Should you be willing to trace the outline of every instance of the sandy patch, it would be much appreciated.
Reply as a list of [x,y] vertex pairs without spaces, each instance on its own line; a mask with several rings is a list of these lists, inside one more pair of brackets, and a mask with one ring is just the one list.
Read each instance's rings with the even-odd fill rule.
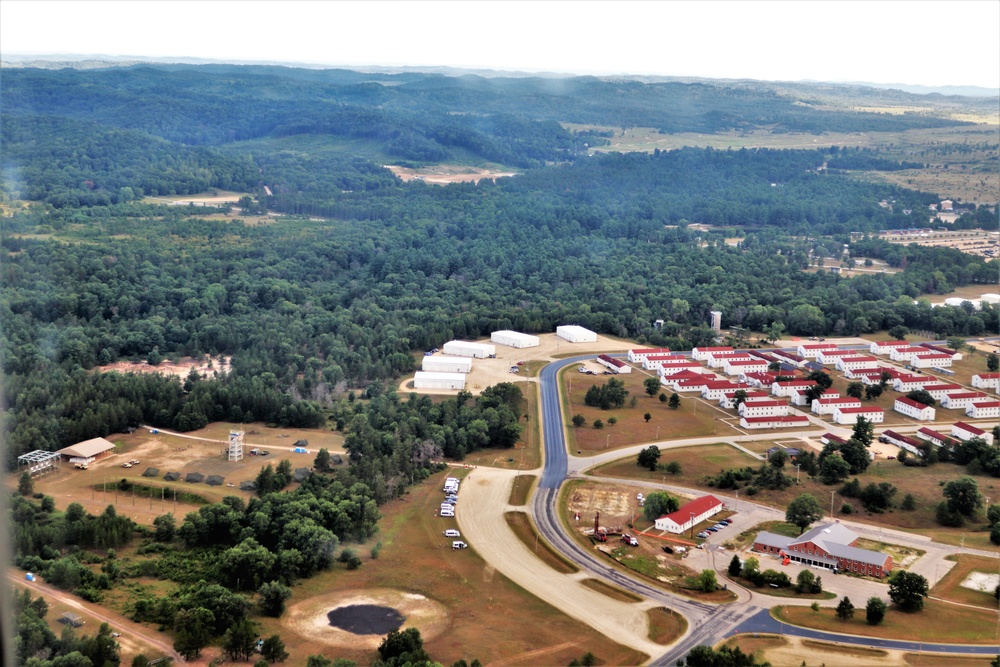
[[965,588],[982,592],[992,593],[1000,582],[1000,574],[989,574],[976,571],[972,571],[960,585]]
[[415,169],[392,165],[383,165],[403,181],[421,180],[427,183],[443,185],[460,182],[470,182],[477,183],[481,180],[486,179],[492,180],[501,177],[516,176],[517,172],[506,172],[492,171],[479,168],[450,165],[436,165]]
[[121,361],[105,366],[99,366],[94,369],[103,372],[115,371],[125,373],[156,373],[186,378],[193,367],[201,376],[211,378],[217,373],[223,374],[228,373],[231,368],[230,358],[220,356],[216,359],[209,358],[200,362],[189,357],[181,359],[176,363],[166,360],[155,366],[149,365],[146,361],[137,362]]
[[380,635],[360,635],[341,630],[330,625],[327,615],[333,609],[352,605],[367,604],[386,606],[396,609],[405,619],[400,631],[413,627],[418,628],[425,642],[441,634],[449,625],[448,613],[443,605],[422,595],[389,589],[342,590],[328,595],[313,597],[290,607],[283,620],[286,627],[304,638],[331,646],[355,649],[377,649],[384,637]]

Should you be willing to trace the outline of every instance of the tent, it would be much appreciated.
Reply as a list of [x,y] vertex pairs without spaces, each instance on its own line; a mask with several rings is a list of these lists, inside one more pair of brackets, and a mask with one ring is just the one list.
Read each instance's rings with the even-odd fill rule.
[[205,477],[202,473],[196,472],[186,474],[185,481],[189,483],[199,483],[204,481]]
[[310,477],[311,472],[308,468],[296,468],[293,474],[293,478],[295,482],[303,482],[309,475]]
[[169,472],[164,475],[163,479],[166,481],[178,481],[182,473],[178,472]]
[[158,476],[159,472],[158,468],[147,468],[142,474],[143,477],[154,477]]
[[256,491],[256,482],[252,480],[247,480],[240,482],[239,486],[240,490],[245,491]]
[[207,477],[206,483],[211,486],[218,486],[224,484],[224,477],[216,475],[211,475]]

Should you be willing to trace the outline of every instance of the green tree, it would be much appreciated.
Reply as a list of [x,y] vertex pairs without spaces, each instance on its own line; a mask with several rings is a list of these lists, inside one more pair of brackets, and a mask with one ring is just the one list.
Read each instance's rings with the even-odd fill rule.
[[734,393],[733,400],[734,407],[738,413],[740,405],[746,402],[747,397],[747,393],[745,389],[739,389]]
[[979,493],[977,481],[970,476],[964,476],[946,484],[943,490],[943,494],[947,502],[948,510],[959,514],[965,517],[972,517],[983,504],[983,496]]
[[402,631],[393,630],[388,633],[378,648],[381,664],[385,667],[401,667],[430,661],[430,657],[423,648],[423,641],[418,628],[409,628]]
[[643,509],[644,517],[649,521],[653,521],[663,515],[672,513],[679,508],[679,500],[665,492],[652,492],[647,495],[644,501]]
[[272,581],[262,585],[258,591],[260,598],[259,604],[263,613],[268,616],[276,617],[280,617],[285,610],[285,603],[292,595],[292,589],[277,581]]
[[651,419],[651,413],[647,412],[645,413],[644,413],[643,417],[646,423],[648,423]]
[[276,634],[265,639],[261,647],[261,652],[262,656],[267,662],[272,664],[285,661],[289,656],[284,643],[280,636]]
[[1000,371],[1000,357],[995,352],[991,352],[986,358],[986,362],[987,368],[989,372],[996,372]]
[[987,519],[989,525],[992,526],[1000,522],[1000,504],[994,504],[996,503],[990,505],[987,509],[986,515]]
[[256,623],[245,617],[236,621],[223,635],[222,644],[223,651],[230,660],[243,662],[248,661],[255,651],[258,634],[258,628]]
[[200,607],[178,611],[174,618],[175,636],[174,649],[188,660],[198,659],[201,649],[208,645],[216,619],[210,610]]
[[718,586],[715,571],[710,569],[704,569],[695,579],[695,585],[696,589],[706,593],[715,591]]
[[574,427],[582,427],[586,423],[586,419],[583,415],[577,414],[573,416],[572,421]]
[[678,393],[675,392],[671,394],[668,404],[668,407],[673,410],[678,410],[681,404],[681,399]]
[[922,389],[910,391],[905,396],[926,406],[935,406],[937,402],[929,392]]
[[660,389],[661,385],[659,378],[655,377],[645,378],[643,382],[644,389],[648,396],[655,397]]
[[863,444],[866,448],[871,446],[874,440],[874,430],[873,423],[863,416],[859,416],[852,430],[852,438]]
[[317,454],[314,461],[314,468],[320,472],[329,472],[331,469],[331,456],[329,452],[326,448],[321,448]]
[[929,589],[927,580],[923,576],[903,570],[895,570],[889,578],[889,598],[904,611],[917,611],[923,608],[924,601]]
[[838,483],[849,477],[851,468],[849,464],[838,454],[831,454],[823,459],[820,465],[819,476],[821,481],[825,484],[829,485]]
[[856,398],[860,400],[863,396],[865,387],[863,383],[855,381],[850,383],[849,384],[846,391],[847,396]]
[[879,384],[872,385],[865,386],[865,398],[868,400],[874,400],[880,397],[884,393],[884,388]]
[[738,555],[734,555],[729,564],[727,571],[730,577],[738,577],[742,570],[742,563]]
[[799,593],[808,594],[817,594],[822,592],[822,581],[821,577],[816,577],[810,570],[801,570],[797,576],[796,583],[796,589]]
[[604,425],[604,421],[600,419],[596,419],[593,423],[593,428],[598,430],[603,429]]
[[871,460],[868,450],[863,443],[852,437],[845,444],[840,447],[840,455],[849,466],[851,474],[861,474],[868,468]]
[[154,519],[153,524],[155,529],[154,536],[154,540],[158,542],[169,542],[174,539],[176,532],[176,521],[172,513],[158,516]]
[[800,534],[804,532],[809,525],[818,520],[823,516],[819,502],[810,494],[806,493],[799,496],[789,503],[786,513],[786,521],[800,528]]
[[909,329],[905,326],[901,325],[895,325],[888,330],[889,335],[894,339],[898,341],[903,341],[909,333]]
[[613,416],[608,418],[607,423],[611,426],[612,426],[616,425],[618,421],[616,417]]
[[664,403],[666,403],[668,399],[667,398],[666,394],[661,392],[658,398],[659,402]]
[[901,503],[900,508],[906,511],[912,511],[916,509],[916,501],[915,497],[911,493],[907,493]]
[[1000,523],[997,523],[990,527],[989,540],[994,544],[1000,545]]
[[783,468],[789,459],[787,452],[783,449],[779,447],[772,452],[768,458],[768,461],[771,466],[777,469]]
[[869,625],[877,625],[881,624],[885,617],[887,609],[886,603],[876,596],[869,598],[866,604],[866,620]]
[[18,493],[24,496],[29,496],[33,494],[34,490],[32,477],[28,472],[24,472],[19,476],[18,487]]
[[651,445],[641,450],[637,456],[637,465],[644,467],[651,471],[655,470],[661,454],[659,447],[655,445]]
[[847,596],[844,596],[838,604],[836,608],[836,616],[843,621],[850,620],[854,615],[855,608]]
[[680,463],[676,461],[670,461],[665,465],[664,470],[668,473],[672,475],[677,475],[682,472],[682,468]]

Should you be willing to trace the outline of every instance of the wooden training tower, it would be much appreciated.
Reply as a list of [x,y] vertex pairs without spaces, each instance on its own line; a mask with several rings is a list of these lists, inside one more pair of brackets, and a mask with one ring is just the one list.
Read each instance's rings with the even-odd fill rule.
[[244,431],[231,431],[229,435],[228,454],[228,461],[233,462],[237,462],[243,460],[244,456]]

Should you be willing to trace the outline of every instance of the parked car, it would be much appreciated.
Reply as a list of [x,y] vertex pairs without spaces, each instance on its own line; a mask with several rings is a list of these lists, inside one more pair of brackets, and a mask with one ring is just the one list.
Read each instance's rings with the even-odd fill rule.
[[712,526],[707,528],[706,527],[706,531],[710,533],[714,533],[718,531],[718,528]]
[[705,531],[702,531],[697,534],[697,537],[704,539],[709,537],[709,533]]
[[455,529],[448,529],[444,531],[444,536],[449,537],[456,538],[461,536],[459,531]]
[[717,529],[718,531],[724,528],[729,524],[721,523],[722,522],[715,524],[713,527]]
[[468,545],[463,541],[457,540],[459,541],[453,541],[452,546],[453,549],[464,549],[468,547]]

